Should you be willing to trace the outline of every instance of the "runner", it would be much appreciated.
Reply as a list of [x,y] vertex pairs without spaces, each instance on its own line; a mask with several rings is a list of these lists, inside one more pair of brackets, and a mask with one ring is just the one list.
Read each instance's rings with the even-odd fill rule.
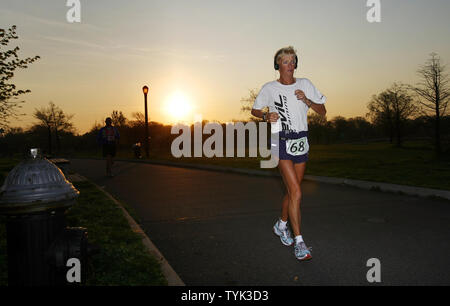
[[112,166],[114,163],[114,158],[116,154],[116,144],[120,138],[118,130],[112,125],[112,120],[109,116],[105,121],[106,125],[100,129],[97,138],[98,142],[102,145],[102,151],[103,157],[106,157],[106,175],[113,178],[112,170]]
[[[279,236],[283,244],[287,246],[294,244],[294,253],[297,259],[302,260],[312,259],[311,249],[306,246],[301,233],[301,221],[300,204],[302,195],[301,186],[304,175],[309,148],[308,139],[307,113],[310,107],[319,114],[324,116],[327,112],[324,105],[326,98],[316,88],[311,81],[305,78],[294,78],[294,73],[299,60],[293,47],[290,46],[277,51],[274,58],[274,68],[279,71],[280,76],[278,80],[266,83],[260,91],[254,103],[251,114],[271,123],[272,131],[272,154],[279,159],[278,167],[287,191],[282,203],[281,216],[273,227],[275,234]],[[289,219],[294,235],[294,240],[287,223]],[[268,113],[261,110],[266,107],[270,109]]]

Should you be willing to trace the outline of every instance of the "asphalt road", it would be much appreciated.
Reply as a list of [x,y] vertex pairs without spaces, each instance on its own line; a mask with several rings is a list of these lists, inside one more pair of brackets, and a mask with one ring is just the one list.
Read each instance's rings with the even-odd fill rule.
[[284,189],[280,178],[255,176],[136,163],[116,162],[113,179],[105,177],[105,162],[98,160],[71,160],[71,168],[104,188],[115,197],[133,207],[139,216],[142,227],[186,285],[378,285],[367,281],[366,274],[372,266],[368,267],[366,262],[371,258],[378,258],[381,264],[381,285],[450,285],[450,201],[427,199],[381,192],[362,190],[351,187],[306,181],[302,183],[303,197],[301,205],[302,217],[302,233],[308,246],[312,247],[313,260],[300,263],[294,256],[293,247],[283,246],[278,237],[273,234],[272,228],[280,213]]

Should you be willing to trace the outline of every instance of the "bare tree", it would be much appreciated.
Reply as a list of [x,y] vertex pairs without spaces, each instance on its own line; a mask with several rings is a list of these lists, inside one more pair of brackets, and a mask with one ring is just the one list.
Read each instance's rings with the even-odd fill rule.
[[[95,120],[94,124],[93,124],[88,133],[90,133],[94,132],[95,133],[99,131],[103,126],[101,123],[97,122],[97,120]],[[99,121],[102,122],[102,121],[103,120]]]
[[257,120],[255,119],[257,118],[250,114],[253,105],[255,100],[259,93],[257,89],[251,89],[249,90],[249,94],[248,96],[241,99],[242,106],[241,107],[241,112],[249,113],[250,115],[249,119],[252,120]]
[[125,116],[122,111],[113,110],[112,114],[111,115],[112,122],[114,126],[121,127],[125,126],[127,122],[127,118]]
[[420,77],[420,81],[415,87],[411,87],[418,97],[424,113],[435,118],[435,148],[438,159],[441,155],[441,142],[440,119],[445,115],[449,101],[450,94],[449,79],[448,74],[444,73],[446,69],[446,66],[441,64],[440,57],[435,53],[431,53],[429,58],[425,64],[421,66],[417,72]]
[[50,109],[52,114],[54,126],[55,135],[57,147],[58,152],[61,148],[60,133],[58,132],[73,132],[74,130],[74,126],[72,122],[70,122],[74,115],[73,114],[69,114],[63,113],[65,112],[54,104],[55,103],[50,102]]
[[60,144],[60,137],[59,132],[72,132],[74,129],[73,123],[70,122],[74,115],[67,114],[61,109],[52,102],[49,102],[49,107],[42,107],[39,109],[35,109],[33,116],[40,121],[41,124],[47,128],[48,134],[48,148],[49,154],[52,154],[52,128],[55,134],[57,146],[57,150],[59,151],[61,147]]
[[132,118],[136,119],[134,120],[130,120],[129,124],[132,126],[144,127],[145,123],[145,117],[144,113],[140,112],[134,112],[130,115],[132,115]]
[[53,124],[53,117],[51,113],[44,107],[39,108],[41,109],[35,109],[35,111],[33,114],[34,117],[40,121],[41,125],[45,127],[47,129],[48,135],[48,154],[52,154],[52,135],[51,131]]

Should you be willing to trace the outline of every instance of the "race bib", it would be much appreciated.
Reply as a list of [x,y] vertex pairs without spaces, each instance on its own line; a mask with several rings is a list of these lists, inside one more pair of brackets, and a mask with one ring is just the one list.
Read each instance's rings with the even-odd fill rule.
[[308,142],[307,137],[301,137],[303,138],[295,139],[287,139],[286,142],[286,153],[290,155],[297,156],[306,154],[309,150],[309,146]]
[[106,134],[106,138],[107,142],[114,142],[115,140],[115,136],[114,129],[110,128],[108,129],[106,129],[105,134]]

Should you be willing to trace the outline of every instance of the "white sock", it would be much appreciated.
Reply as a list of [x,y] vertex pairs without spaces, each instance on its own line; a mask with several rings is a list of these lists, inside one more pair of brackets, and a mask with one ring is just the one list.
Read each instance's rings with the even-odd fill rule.
[[303,240],[302,235],[297,235],[299,236],[295,236],[295,243],[299,243],[304,241]]
[[279,229],[282,230],[284,230],[286,228],[287,222],[288,221],[283,221],[281,218],[279,224]]

